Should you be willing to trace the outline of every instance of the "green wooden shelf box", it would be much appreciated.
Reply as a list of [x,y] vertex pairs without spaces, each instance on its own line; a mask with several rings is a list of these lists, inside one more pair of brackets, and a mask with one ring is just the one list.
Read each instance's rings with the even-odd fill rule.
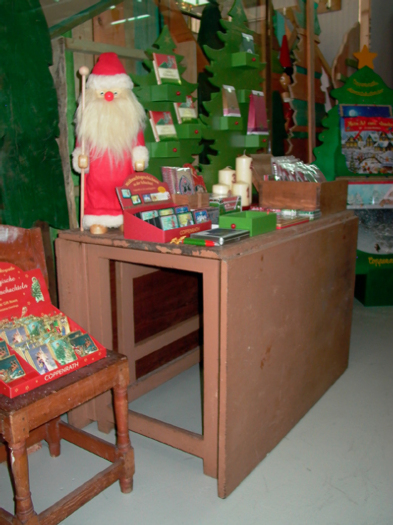
[[153,101],[186,102],[186,97],[187,91],[185,86],[175,84],[163,84],[157,85],[150,86],[150,100]]
[[153,158],[174,158],[179,157],[180,147],[180,143],[177,141],[164,141],[160,142],[151,142],[146,144],[149,154]]
[[268,146],[268,134],[262,135],[252,134],[254,135],[242,135],[232,136],[230,139],[230,146],[240,148],[262,148]]
[[196,123],[184,123],[175,125],[177,135],[179,139],[187,139],[202,140],[201,125]]
[[277,217],[275,213],[270,213],[254,211],[243,211],[221,215],[219,216],[219,227],[224,228],[231,228],[234,223],[237,229],[241,229],[250,230],[250,237],[276,230]]
[[252,53],[244,52],[239,52],[231,55],[231,63],[232,67],[252,67],[258,69],[260,66],[260,59],[258,55]]
[[213,118],[213,126],[212,126],[214,130],[221,130],[228,131],[226,130],[234,131],[239,130],[240,133],[243,127],[243,122],[241,117],[227,117],[221,116],[223,117],[217,117]]

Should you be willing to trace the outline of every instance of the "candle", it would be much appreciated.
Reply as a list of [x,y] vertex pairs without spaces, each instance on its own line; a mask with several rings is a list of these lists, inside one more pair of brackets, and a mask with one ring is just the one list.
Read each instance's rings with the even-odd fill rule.
[[231,187],[225,184],[215,184],[212,186],[212,190],[213,194],[225,196],[227,196],[229,192],[230,188]]
[[242,207],[245,207],[250,206],[251,202],[251,194],[249,184],[248,184],[244,182],[237,182],[232,185],[232,191],[233,195],[240,196],[241,196],[241,203]]
[[219,183],[222,184],[226,185],[230,187],[232,186],[232,183],[236,182],[236,171],[230,167],[229,166],[221,170],[219,170]]
[[236,182],[245,182],[251,185],[252,183],[252,175],[251,166],[252,158],[244,154],[236,158]]

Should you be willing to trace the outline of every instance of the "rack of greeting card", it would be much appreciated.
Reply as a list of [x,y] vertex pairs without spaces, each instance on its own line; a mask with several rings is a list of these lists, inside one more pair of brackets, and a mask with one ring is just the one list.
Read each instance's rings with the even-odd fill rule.
[[206,210],[191,210],[189,206],[183,205],[177,205],[173,200],[168,185],[150,174],[143,172],[136,172],[125,180],[123,186],[116,188],[117,193],[124,215],[124,237],[128,239],[164,243],[170,242],[172,239],[190,235],[197,232],[211,228],[211,223]]
[[10,263],[0,261],[0,394],[13,398],[92,363],[106,356],[106,349],[61,311],[52,305],[43,275],[39,269],[25,271]]

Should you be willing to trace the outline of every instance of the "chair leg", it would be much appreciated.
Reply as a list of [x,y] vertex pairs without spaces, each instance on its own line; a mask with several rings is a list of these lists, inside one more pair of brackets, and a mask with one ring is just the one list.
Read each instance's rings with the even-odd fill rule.
[[46,424],[46,440],[48,444],[49,448],[50,456],[53,457],[58,457],[60,454],[60,432],[59,427],[60,417],[59,417],[52,420]]
[[127,388],[119,387],[114,387],[113,391],[114,395],[114,406],[115,420],[117,431],[117,447],[119,454],[124,460],[124,469],[123,474],[119,479],[121,491],[124,493],[128,493],[132,491],[133,485],[133,476],[135,471],[134,452],[130,442],[128,426],[128,405]]
[[[34,509],[31,497],[29,481],[29,477],[28,460],[25,440],[18,443],[10,443],[8,444],[10,451],[10,466],[14,484],[15,497],[16,517],[21,523],[25,523],[37,516]],[[34,523],[34,519],[31,523]]]

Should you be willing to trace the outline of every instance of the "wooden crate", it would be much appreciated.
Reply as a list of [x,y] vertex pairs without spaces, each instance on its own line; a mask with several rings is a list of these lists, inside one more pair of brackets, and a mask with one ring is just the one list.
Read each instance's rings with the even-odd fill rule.
[[326,214],[335,213],[346,210],[347,196],[347,188],[348,184],[347,180],[338,180],[320,183],[303,182],[281,181],[260,181],[258,189],[259,193],[259,202],[260,206],[268,208],[289,209],[299,209],[307,211],[313,211],[319,209]]

